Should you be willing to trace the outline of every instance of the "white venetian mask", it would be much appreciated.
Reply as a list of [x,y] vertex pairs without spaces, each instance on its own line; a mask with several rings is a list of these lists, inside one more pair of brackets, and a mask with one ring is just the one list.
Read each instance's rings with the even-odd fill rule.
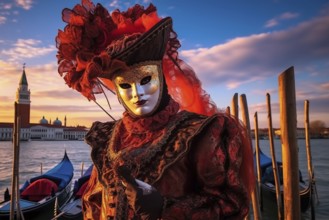
[[141,63],[133,66],[127,70],[118,74],[114,75],[113,81],[116,86],[117,94],[122,103],[126,109],[135,116],[147,116],[152,114],[157,108],[160,102],[160,98],[162,90],[163,78],[162,70],[160,61]]

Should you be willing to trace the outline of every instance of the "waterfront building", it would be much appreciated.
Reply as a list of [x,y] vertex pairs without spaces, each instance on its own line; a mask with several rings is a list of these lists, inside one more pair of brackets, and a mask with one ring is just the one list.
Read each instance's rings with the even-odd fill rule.
[[[29,89],[26,75],[25,70],[25,66],[23,66],[23,70],[21,78],[16,93],[17,113],[20,117],[20,140],[26,140],[24,141],[35,140],[83,140],[86,133],[87,133],[88,129],[83,126],[70,127],[66,126],[67,120],[65,115],[64,122],[64,126],[58,117],[52,123],[47,120],[44,116],[40,119],[39,123],[30,123],[30,111],[31,107],[30,104],[31,102],[30,97],[31,93]],[[12,123],[0,122],[0,141],[11,141],[13,137],[13,130],[14,124]]]

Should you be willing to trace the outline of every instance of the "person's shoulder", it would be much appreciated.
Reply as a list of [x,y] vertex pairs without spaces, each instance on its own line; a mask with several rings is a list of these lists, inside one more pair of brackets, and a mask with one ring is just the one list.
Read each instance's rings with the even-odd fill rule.
[[113,121],[105,122],[95,121],[88,132],[85,137],[85,141],[90,145],[94,145],[95,142],[99,143],[102,142],[106,142],[115,125],[118,121]]
[[219,112],[214,114],[210,116],[208,116],[192,112],[186,111],[181,111],[180,113],[179,111],[180,117],[185,117],[188,121],[192,121],[196,122],[197,121],[203,123],[207,123],[207,124],[212,122],[216,123],[219,121],[225,121],[230,120],[231,117],[229,116],[225,113]]
[[196,133],[200,132],[200,131],[205,129],[210,126],[212,126],[216,124],[220,121],[223,116],[220,114],[214,114],[210,116],[208,116],[192,112],[186,111],[180,111],[179,114],[180,123],[179,123],[181,127],[193,127],[196,129]]
[[110,129],[114,126],[117,121],[113,121],[105,122],[96,121],[94,122],[93,123],[89,131],[90,132],[96,131],[100,131],[105,129],[106,130]]
[[208,116],[203,115],[196,113],[184,110],[182,112],[181,110],[178,114],[177,113],[178,117],[187,119],[188,120],[204,120],[208,118]]
[[204,115],[186,111],[183,111],[179,113],[183,116],[180,117],[185,117],[187,118],[186,123],[190,124],[199,125],[200,129],[204,130],[205,129],[212,127],[217,127],[221,130],[228,130],[232,132],[242,129],[243,126],[239,120],[233,116],[225,112],[218,112],[210,116],[206,116]]

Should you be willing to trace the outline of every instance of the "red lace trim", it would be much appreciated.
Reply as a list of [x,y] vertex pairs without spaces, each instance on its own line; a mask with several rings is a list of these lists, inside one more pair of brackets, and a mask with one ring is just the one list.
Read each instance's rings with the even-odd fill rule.
[[143,118],[134,118],[130,116],[126,111],[122,120],[122,124],[119,129],[117,137],[115,137],[115,147],[117,151],[126,148],[136,148],[147,145],[149,143],[157,143],[161,138],[167,131],[167,125],[170,120],[174,120],[174,118],[179,109],[179,104],[173,100],[170,100],[169,105],[163,110],[151,117]]
[[166,106],[164,110],[161,111],[153,116],[145,118],[134,118],[130,116],[128,112],[124,112],[123,123],[128,132],[138,134],[143,133],[146,131],[156,131],[166,126],[166,125],[171,117],[178,112],[179,108],[179,104],[173,100],[172,99],[169,101],[169,105]]

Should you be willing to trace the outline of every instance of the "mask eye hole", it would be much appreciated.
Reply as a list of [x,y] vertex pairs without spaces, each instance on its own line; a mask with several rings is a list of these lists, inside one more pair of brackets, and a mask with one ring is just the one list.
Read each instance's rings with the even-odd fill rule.
[[131,88],[131,85],[127,83],[123,83],[119,84],[120,88],[125,89],[127,89]]
[[140,82],[141,85],[144,85],[150,82],[151,80],[151,76],[147,76],[143,78]]

